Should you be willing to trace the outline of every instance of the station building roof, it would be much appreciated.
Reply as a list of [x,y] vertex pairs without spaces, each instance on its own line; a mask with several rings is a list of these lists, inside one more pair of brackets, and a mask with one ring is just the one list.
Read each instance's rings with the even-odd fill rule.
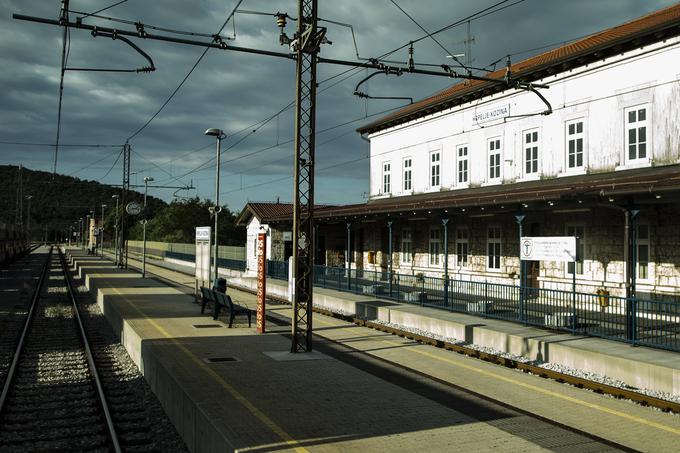
[[[680,35],[680,3],[594,34],[560,47],[511,65],[510,69],[512,81],[535,82],[551,75],[588,64],[624,52]],[[428,98],[421,100],[357,129],[360,134],[374,133],[384,129],[418,119],[485,96],[510,89],[507,84],[487,81],[470,80],[465,83],[458,83]],[[506,73],[506,67],[486,74],[485,76],[502,81]]]
[[[254,215],[260,222],[265,223],[272,219],[292,219],[293,213],[293,203],[277,202],[248,202],[241,211],[236,220],[236,225],[246,225]],[[315,209],[319,209],[331,206],[326,204],[324,205],[315,205]]]

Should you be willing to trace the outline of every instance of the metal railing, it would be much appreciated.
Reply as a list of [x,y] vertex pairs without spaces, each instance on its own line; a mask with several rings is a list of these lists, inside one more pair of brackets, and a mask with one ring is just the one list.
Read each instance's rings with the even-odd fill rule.
[[[321,287],[379,298],[508,321],[566,332],[576,335],[590,335],[645,346],[680,351],[680,303],[668,301],[661,301],[549,289],[525,287],[482,281],[470,281],[394,273],[321,266],[317,265],[314,271],[314,284]],[[268,277],[286,280],[288,275],[288,266],[286,262],[269,261],[267,269]]]

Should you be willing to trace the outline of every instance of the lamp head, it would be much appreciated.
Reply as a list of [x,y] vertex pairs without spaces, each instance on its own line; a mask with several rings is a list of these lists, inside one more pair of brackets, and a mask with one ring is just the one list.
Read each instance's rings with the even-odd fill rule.
[[119,199],[121,197],[117,194],[115,194],[111,196],[113,197],[111,198],[115,199]]
[[145,184],[146,182],[150,182],[154,181],[154,178],[152,177],[147,177],[149,176],[145,177],[144,176],[144,180]]
[[210,128],[205,131],[204,135],[210,136],[214,136],[220,138],[224,137],[224,133],[221,129],[215,128]]

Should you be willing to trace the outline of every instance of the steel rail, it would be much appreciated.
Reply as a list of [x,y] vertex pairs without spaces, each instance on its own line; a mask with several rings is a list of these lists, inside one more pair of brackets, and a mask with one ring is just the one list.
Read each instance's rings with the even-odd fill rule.
[[108,432],[113,448],[116,453],[121,453],[122,451],[108,406],[105,394],[88,341],[84,326],[81,319],[80,312],[68,271],[64,255],[60,249],[58,249],[59,256],[67,288],[67,292],[73,306],[75,315],[89,366],[97,391],[98,399],[105,417]]
[[9,391],[13,383],[20,357],[23,350],[25,339],[35,311],[35,307],[39,298],[51,259],[53,246],[52,248],[51,246],[49,252],[38,282],[32,295],[30,307],[25,324],[18,342],[16,350],[4,384],[2,392],[0,395],[0,413],[1,415],[8,397]]

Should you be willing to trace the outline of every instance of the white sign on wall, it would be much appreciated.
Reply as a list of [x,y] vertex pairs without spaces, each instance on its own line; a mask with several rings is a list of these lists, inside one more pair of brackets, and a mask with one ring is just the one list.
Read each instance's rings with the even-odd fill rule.
[[504,104],[506,105],[497,106],[490,109],[475,111],[472,120],[473,124],[480,124],[488,122],[506,117],[510,115],[510,104]]
[[520,243],[520,256],[521,260],[538,261],[561,261],[572,262],[576,260],[576,238],[572,236],[556,236],[554,237],[522,237]]

